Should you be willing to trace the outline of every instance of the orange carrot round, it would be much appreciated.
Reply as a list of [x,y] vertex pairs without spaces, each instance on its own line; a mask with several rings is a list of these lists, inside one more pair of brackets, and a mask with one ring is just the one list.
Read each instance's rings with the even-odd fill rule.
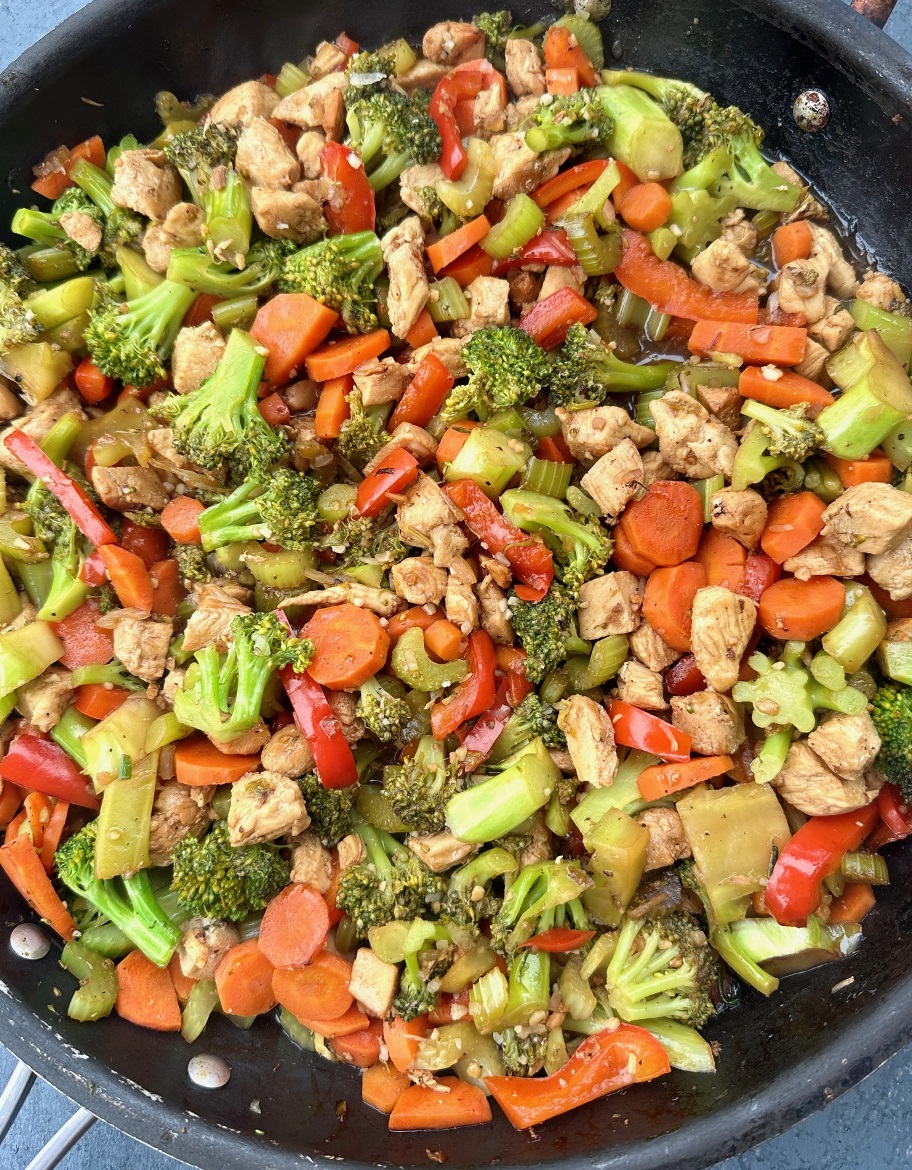
[[809,258],[813,247],[813,236],[807,220],[798,220],[793,223],[782,225],[773,232],[771,239],[773,255],[776,264],[780,269],[790,262]]
[[421,1085],[412,1085],[400,1095],[389,1117],[389,1129],[394,1132],[415,1130],[446,1129],[484,1124],[491,1120],[492,1115],[487,1096],[481,1088],[464,1082],[453,1076],[437,1077],[437,1085],[445,1087],[446,1091]]
[[365,1069],[362,1078],[362,1099],[364,1103],[386,1114],[391,1113],[398,1099],[411,1083],[408,1077],[399,1071],[391,1063],[377,1063]]
[[166,505],[161,514],[162,527],[176,543],[187,544],[200,543],[201,536],[197,521],[200,513],[205,509],[205,505],[195,498],[184,496],[176,496]]
[[824,455],[825,460],[838,474],[844,487],[847,488],[864,483],[881,483],[888,484],[892,483],[893,467],[891,460],[879,447],[864,459],[854,460],[842,460],[828,453]]
[[259,755],[228,755],[221,752],[204,734],[196,734],[180,742],[175,746],[175,771],[177,782],[190,786],[205,786],[232,783],[259,766]]
[[696,552],[703,529],[703,505],[697,489],[682,481],[656,481],[641,498],[630,503],[622,515],[619,526],[623,531],[634,554],[659,566],[676,565],[693,557]]
[[462,449],[472,429],[478,428],[481,424],[477,421],[465,419],[451,426],[446,430],[438,445],[436,453],[436,459],[438,466],[442,472],[445,463],[453,461]]
[[275,1007],[277,1002],[272,989],[273,966],[260,950],[256,938],[237,944],[226,953],[216,970],[215,981],[222,1009],[227,1015],[253,1016],[265,1013]]
[[387,330],[381,328],[368,334],[358,335],[329,341],[308,355],[305,362],[308,376],[318,382],[325,382],[352,373],[359,365],[383,353],[390,346],[390,336]]
[[710,527],[703,532],[695,558],[705,569],[707,586],[719,586],[736,592],[743,574],[747,556],[746,549],[738,541]]
[[769,635],[780,640],[809,641],[826,633],[839,621],[845,601],[845,587],[840,581],[828,576],[817,576],[805,581],[785,577],[764,591],[760,598],[758,615],[761,626]]
[[133,950],[116,967],[119,988],[115,1004],[116,1013],[130,1022],[149,1029],[168,1032],[180,1031],[181,1024],[181,1013],[177,995],[168,969],[156,966],[140,950]]
[[306,358],[323,342],[338,319],[338,314],[305,293],[281,293],[274,296],[260,307],[250,330],[252,336],[269,351],[264,370],[264,379],[274,385],[284,385],[302,369]]
[[367,1028],[347,1035],[333,1038],[330,1042],[330,1047],[339,1059],[346,1063],[362,1069],[367,1069],[375,1065],[380,1059],[382,1040],[382,1028],[379,1020],[372,1020]]
[[671,199],[665,188],[656,182],[644,182],[632,187],[624,197],[621,204],[620,213],[629,226],[639,231],[647,233],[656,230],[666,222],[671,212]]
[[387,631],[394,644],[407,630],[416,626],[425,631],[444,616],[440,609],[435,609],[433,613],[428,614],[422,606],[416,606],[395,615],[390,619]]
[[153,599],[152,612],[158,616],[176,617],[178,605],[186,598],[186,591],[182,585],[178,561],[174,558],[167,558],[152,565],[149,570],[153,588]]
[[363,1012],[353,1003],[345,1013],[334,1019],[328,1020],[319,1020],[307,1017],[298,1017],[301,1024],[327,1039],[333,1039],[350,1035],[359,1032],[368,1028],[371,1022],[367,1015]]
[[100,684],[87,684],[76,688],[74,705],[77,710],[88,717],[100,720],[119,708],[129,696],[130,692],[121,687],[107,686]]
[[334,690],[347,690],[357,688],[378,672],[385,664],[391,643],[390,637],[374,613],[347,602],[318,610],[301,631],[301,636],[313,642],[316,651],[308,672],[320,684]]
[[612,559],[617,568],[631,572],[640,577],[647,577],[657,567],[655,563],[635,553],[622,527],[618,524],[614,531],[614,547]]
[[706,571],[701,563],[689,561],[679,565],[657,568],[650,574],[646,586],[643,603],[643,616],[649,624],[673,649],[688,653],[691,648],[691,628],[693,600],[697,592],[706,585]]
[[[352,1006],[354,1000],[349,988],[351,968],[345,961],[323,951],[310,966],[277,968],[273,976],[272,987],[276,1000],[299,1020],[332,1021],[344,1016]],[[341,971],[336,964],[341,964]]]
[[761,538],[761,548],[774,561],[781,564],[805,548],[820,532],[823,526],[823,514],[827,505],[817,496],[808,490],[777,497],[769,507],[767,523]]
[[291,967],[308,964],[324,944],[330,925],[327,905],[319,890],[312,885],[295,882],[289,885],[271,900],[264,913],[258,941],[260,949],[275,967]]
[[184,975],[181,967],[179,955],[175,952],[167,968],[170,977],[180,1004],[186,1004],[195,985],[195,981]]

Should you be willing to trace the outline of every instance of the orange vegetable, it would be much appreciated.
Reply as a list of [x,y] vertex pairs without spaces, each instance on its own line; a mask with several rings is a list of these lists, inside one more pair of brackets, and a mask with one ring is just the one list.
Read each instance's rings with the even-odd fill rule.
[[351,373],[328,380],[322,387],[315,414],[314,423],[316,438],[323,440],[333,440],[339,437],[342,425],[350,416],[348,397],[353,387],[353,379]]
[[912,618],[912,597],[904,599],[896,600],[891,598],[889,592],[865,575],[859,582],[866,585],[872,593],[877,603],[884,611],[887,616],[891,621],[906,618]]
[[23,799],[22,793],[19,786],[3,778],[0,782],[0,828],[4,829],[8,827],[18,811]]
[[[260,307],[250,331],[253,337],[269,350],[264,371],[264,379],[274,385],[283,385],[292,379],[301,368],[306,358],[323,342],[338,319],[338,314],[305,293],[282,293],[274,296]],[[321,381],[327,378],[316,378]]]
[[690,651],[692,610],[693,601],[697,592],[706,585],[706,572],[702,564],[694,561],[689,561],[673,566],[656,568],[648,577],[643,602],[643,616],[649,624],[673,649],[685,652]]
[[151,613],[154,599],[152,582],[148,570],[140,557],[115,544],[107,544],[96,549],[104,565],[119,600],[125,608],[137,608],[147,614]]
[[50,797],[43,793],[37,792],[28,792],[24,799],[23,805],[32,842],[36,850],[41,851],[43,845],[46,827],[50,819],[53,807],[53,803]]
[[543,43],[543,54],[546,70],[576,69],[579,82],[584,87],[596,86],[599,81],[599,76],[592,63],[570,30],[560,25],[552,24],[549,28]]
[[399,1071],[391,1063],[378,1063],[365,1069],[362,1078],[362,1101],[385,1114],[391,1113],[398,1099],[411,1083],[408,1077]]
[[827,505],[809,490],[777,497],[769,506],[767,523],[761,538],[761,548],[774,561],[781,565],[806,547],[820,532],[823,526],[823,514]]
[[27,814],[23,807],[10,822],[7,827],[4,838],[4,844],[8,845],[23,834],[31,846],[31,839],[28,833]]
[[763,629],[771,636],[780,640],[810,641],[829,631],[839,620],[844,606],[845,588],[841,582],[830,576],[817,576],[805,581],[784,577],[764,591],[760,598],[758,618]]
[[436,354],[428,353],[422,361],[394,410],[387,424],[387,429],[391,434],[402,422],[424,427],[439,410],[455,381],[454,377]]
[[439,468],[442,472],[445,463],[453,461],[459,453],[467,440],[470,431],[480,426],[479,422],[466,419],[452,425],[444,433],[436,450],[436,460]]
[[646,233],[656,230],[666,222],[671,212],[671,199],[665,188],[656,182],[644,182],[632,187],[624,197],[620,207],[620,213],[629,226],[639,231]]
[[223,298],[209,294],[199,294],[182,319],[182,327],[196,327],[212,320],[212,308],[221,303]]
[[368,1027],[359,1031],[336,1037],[330,1040],[329,1045],[338,1058],[346,1063],[365,1070],[376,1065],[380,1058],[382,1039],[382,1028],[379,1020],[371,1020]]
[[842,895],[834,900],[831,904],[828,922],[833,924],[848,923],[861,923],[865,915],[875,906],[875,896],[870,883],[856,882],[846,884]]
[[543,436],[539,441],[535,452],[537,458],[548,461],[571,464],[576,463],[574,459],[562,437],[558,436]]
[[807,332],[806,328],[763,324],[751,325],[715,320],[698,320],[688,342],[689,351],[702,356],[714,352],[737,355],[749,363],[762,365],[770,363],[785,366],[794,366],[800,363],[805,355]]
[[428,1036],[429,1028],[427,1016],[423,1013],[408,1022],[397,1016],[383,1023],[383,1036],[391,1061],[399,1072],[406,1073],[414,1060],[420,1041]]
[[408,629],[418,626],[424,631],[443,617],[442,611],[436,609],[429,615],[422,606],[416,606],[395,615],[391,618],[387,627],[387,632],[394,644]]
[[335,1019],[327,1020],[315,1020],[311,1018],[300,1017],[300,1023],[311,1030],[327,1039],[334,1039],[347,1036],[367,1029],[371,1021],[362,1011],[353,1004],[346,1012]]
[[712,778],[726,773],[733,765],[731,757],[727,755],[698,757],[682,763],[665,763],[647,767],[636,780],[641,795],[645,801],[661,800],[673,793],[679,792]]
[[319,609],[301,630],[301,637],[311,639],[315,648],[314,658],[308,671],[316,682],[333,690],[350,690],[360,686],[379,671],[385,663],[391,644],[389,636],[376,614],[347,602]]
[[435,620],[425,631],[424,638],[426,649],[443,662],[450,662],[463,657],[464,641],[461,630],[446,618]]
[[865,459],[853,460],[842,460],[828,453],[824,453],[825,460],[838,474],[845,488],[865,483],[877,483],[890,484],[892,480],[893,466],[888,456],[879,447]]
[[291,967],[308,964],[324,945],[330,924],[326,903],[318,889],[312,885],[295,882],[289,885],[270,901],[264,914],[258,938],[260,949],[275,967]]
[[657,481],[650,485],[646,492],[640,499],[632,501],[623,512],[618,527],[622,529],[634,554],[657,565],[675,565],[691,558],[696,552],[703,529],[703,505],[697,489],[682,481]]
[[176,496],[166,505],[161,514],[162,526],[175,543],[188,544],[200,543],[201,537],[197,519],[206,506],[201,501],[187,496]]
[[[532,194],[532,198],[540,208],[544,209],[559,199],[584,187],[591,185],[602,173],[608,164],[608,160],[593,160],[572,166],[541,185]],[[634,175],[633,182],[637,181]],[[620,168],[624,164],[618,164]]]
[[186,1004],[195,985],[195,981],[184,975],[181,967],[179,955],[175,952],[167,968],[177,997],[181,1005]]
[[494,267],[494,259],[477,244],[471,247],[437,274],[441,277],[453,277],[463,290],[479,276],[488,276],[492,274]]
[[619,524],[614,531],[614,550],[611,558],[617,568],[631,572],[640,577],[647,577],[656,567],[655,563],[641,556],[635,552],[629,540]]
[[181,1026],[181,1013],[177,995],[168,969],[158,967],[139,950],[133,950],[116,967],[119,988],[114,1008],[121,1017],[136,1025],[158,1031],[169,1032],[179,1031]]
[[259,948],[256,938],[234,945],[223,957],[216,970],[215,981],[222,1009],[227,1015],[253,1016],[265,1013],[275,1007],[277,1002],[272,988],[273,966]]
[[799,220],[779,227],[772,233],[771,242],[773,257],[776,264],[780,269],[792,261],[806,259],[810,257],[813,246],[813,238],[810,226],[806,220]]
[[289,408],[281,394],[275,392],[268,395],[257,404],[261,416],[270,426],[277,426],[287,423],[291,416]]
[[405,340],[414,350],[429,343],[439,336],[436,326],[427,309],[423,308],[415,323],[406,335]]
[[278,967],[273,974],[272,988],[277,1001],[297,1018],[324,1021],[337,1020],[348,1012],[355,1000],[348,988],[351,976],[351,964],[330,952],[321,951],[310,965]]
[[204,734],[195,734],[176,744],[174,757],[176,778],[178,782],[190,786],[205,786],[232,783],[259,766],[259,755],[230,755],[220,752]]
[[[620,213],[623,202],[630,190],[639,184],[639,180],[635,172],[626,164],[620,160],[614,160],[620,175],[620,180],[611,193],[611,199],[616,212]],[[649,241],[643,241],[648,245]]]
[[561,68],[547,68],[546,73],[546,89],[549,94],[564,96],[578,92],[580,87],[578,70],[574,67],[565,67]]
[[178,605],[185,599],[186,591],[182,586],[178,562],[172,557],[155,563],[150,569],[150,576],[153,586],[153,597],[152,612],[158,616],[176,617]]
[[[106,154],[102,139],[96,135],[91,137],[69,150],[64,147],[52,152],[35,171],[42,176],[31,184],[33,191],[55,201],[67,188],[73,185],[68,173],[79,159],[84,159],[101,168],[105,166]],[[46,168],[44,164],[53,159],[53,165]]]
[[40,855],[41,862],[46,872],[50,874],[54,867],[54,856],[60,845],[68,816],[70,805],[66,800],[56,800],[45,830]]
[[435,274],[440,272],[485,237],[490,229],[491,225],[485,214],[474,219],[427,247],[427,255]]
[[308,376],[317,382],[327,382],[351,373],[364,362],[379,356],[390,346],[390,335],[386,329],[378,329],[368,334],[352,336],[328,342],[308,355],[306,365]]
[[[814,382],[790,370],[780,370],[775,367],[745,366],[739,376],[738,391],[741,396],[778,408],[786,408],[793,405],[804,404],[824,406],[832,404],[835,400],[834,396]],[[774,377],[766,377],[765,370],[772,373]]]
[[111,631],[97,627],[95,623],[100,615],[98,601],[94,598],[89,598],[71,614],[56,625],[55,629],[58,637],[65,647],[60,660],[62,665],[71,670],[83,666],[109,663],[113,656],[113,636]]
[[88,717],[100,720],[119,708],[129,696],[130,692],[124,688],[97,684],[86,684],[76,689],[74,705],[77,710]]
[[399,1096],[389,1117],[389,1130],[395,1132],[400,1131],[446,1129],[484,1124],[492,1120],[490,1104],[483,1090],[477,1086],[467,1083],[454,1076],[437,1077],[438,1084],[447,1088],[445,1092],[423,1085],[413,1084]]
[[736,592],[740,583],[747,558],[746,549],[736,540],[711,527],[707,527],[702,535],[695,560],[704,566],[707,586],[720,586]]

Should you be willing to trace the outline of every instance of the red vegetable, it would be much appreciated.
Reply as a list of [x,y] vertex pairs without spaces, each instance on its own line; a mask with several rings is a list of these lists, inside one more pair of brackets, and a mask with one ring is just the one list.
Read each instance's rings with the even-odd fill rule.
[[692,743],[691,736],[668,723],[622,700],[610,699],[607,705],[614,729],[615,740],[618,744],[648,752],[668,761],[677,762],[689,762]]
[[410,423],[423,428],[437,412],[455,381],[454,377],[436,354],[428,353],[422,361],[394,410],[387,424],[387,429],[391,434],[401,423]]
[[475,99],[482,91],[496,86],[500,91],[503,107],[507,102],[506,82],[503,76],[484,59],[462,63],[439,82],[432,96],[429,107],[430,116],[436,122],[441,135],[442,145],[440,165],[448,179],[460,179],[468,162],[456,116],[457,102]]
[[533,948],[550,953],[564,953],[573,951],[578,949],[595,936],[595,931],[588,931],[563,927],[553,927],[540,934],[534,936],[519,945],[516,949]]
[[876,805],[882,821],[865,844],[870,851],[876,851],[884,846],[906,838],[912,833],[912,809],[903,799],[897,786],[888,782],[882,786],[876,799]]
[[336,142],[327,142],[320,154],[321,171],[329,186],[329,198],[325,205],[325,212],[331,235],[346,234],[374,230],[376,223],[375,196],[363,164],[356,153],[348,147]]
[[84,401],[90,404],[95,404],[103,401],[112,393],[114,386],[114,380],[106,375],[88,358],[84,358],[75,371],[74,378],[78,390]]
[[388,502],[389,493],[400,493],[417,478],[419,468],[417,460],[405,448],[394,448],[362,481],[358,487],[355,503],[356,510],[363,516],[373,517],[379,514]]
[[669,667],[664,674],[664,685],[671,695],[686,696],[706,689],[706,680],[698,668],[693,654],[688,653],[676,663]]
[[496,655],[494,646],[488,634],[482,630],[476,630],[469,636],[468,659],[470,671],[469,677],[459,684],[451,698],[434,704],[431,714],[432,730],[436,739],[442,740],[468,720],[485,712],[492,706],[495,698],[495,679]]
[[573,289],[565,287],[557,291],[535,305],[520,321],[519,327],[531,336],[543,349],[551,350],[562,344],[571,325],[578,323],[587,325],[596,319],[597,313],[594,307]]
[[281,670],[281,678],[292,705],[296,725],[307,740],[313,753],[317,772],[324,788],[346,788],[357,782],[358,774],[351,750],[327,701],[322,688],[307,672],[297,673],[289,665]]
[[31,731],[17,737],[0,764],[0,777],[16,784],[96,812],[100,806],[86,777],[68,754],[53,741]]
[[475,771],[487,757],[512,714],[513,708],[508,697],[509,683],[505,680],[499,687],[491,709],[481,715],[472,729],[463,741],[463,745],[467,753],[463,763],[463,769],[466,773]]
[[781,577],[781,567],[762,551],[751,552],[747,557],[742,575],[735,592],[759,602],[761,595]]
[[499,278],[511,270],[528,264],[539,263],[550,266],[569,267],[577,264],[578,260],[567,235],[563,229],[550,229],[541,232],[521,248],[517,254],[496,264],[492,273]]

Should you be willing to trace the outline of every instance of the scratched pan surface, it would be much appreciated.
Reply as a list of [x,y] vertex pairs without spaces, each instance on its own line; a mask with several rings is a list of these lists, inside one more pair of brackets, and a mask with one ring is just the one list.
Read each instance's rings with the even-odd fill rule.
[[[428,1164],[429,1149],[453,1167],[556,1165],[635,1169],[703,1167],[780,1132],[862,1078],[912,1037],[912,905],[905,893],[912,881],[912,851],[898,847],[890,859],[892,883],[865,924],[865,944],[849,961],[784,981],[779,995],[768,1001],[748,991],[739,1010],[717,1019],[707,1033],[722,1046],[717,1076],[678,1074],[626,1091],[543,1127],[534,1138],[515,1132],[500,1115],[492,1126],[446,1134],[388,1135],[382,1116],[361,1106],[357,1072],[302,1054],[269,1023],[243,1033],[219,1018],[193,1050],[222,1053],[234,1070],[228,1088],[212,1093],[192,1087],[185,1072],[190,1051],[178,1038],[136,1029],[117,1018],[84,1027],[66,1020],[55,953],[40,963],[23,963],[0,942],[0,1041],[67,1095],[132,1136],[206,1170],[282,1169],[339,1158],[354,1166]],[[908,193],[912,188],[912,60],[873,27],[831,0],[745,0],[744,5],[723,0],[616,0],[603,31],[617,61],[691,79],[751,111],[769,129],[769,144],[819,184],[858,244],[908,286],[912,283],[907,224]],[[344,29],[369,47],[402,32],[416,39],[437,18],[471,16],[473,8],[446,2],[314,3],[310,0],[95,0],[0,76],[0,223],[6,224],[28,181],[28,166],[53,146],[98,132],[112,141],[128,130],[152,136],[156,128],[150,98],[163,87],[185,96],[216,92],[304,55],[318,40]],[[798,132],[789,114],[795,95],[810,86],[828,94],[834,111],[826,130],[814,136]],[[4,878],[0,886],[0,923],[13,924],[26,913]],[[548,15],[542,5],[526,0],[511,6],[521,23]],[[833,985],[851,976],[852,986],[834,993]]]

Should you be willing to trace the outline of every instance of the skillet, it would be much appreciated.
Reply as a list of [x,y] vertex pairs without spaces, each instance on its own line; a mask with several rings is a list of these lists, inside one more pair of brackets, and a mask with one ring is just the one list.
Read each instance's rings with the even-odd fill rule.
[[[274,1027],[262,1023],[245,1033],[218,1017],[192,1051],[173,1036],[140,1031],[115,1016],[96,1027],[72,1023],[59,1013],[57,952],[28,963],[0,944],[0,1042],[62,1092],[133,1137],[206,1170],[277,1170],[344,1159],[354,1170],[379,1165],[525,1166],[641,1170],[669,1166],[692,1170],[737,1153],[789,1127],[856,1083],[912,1038],[912,904],[905,893],[912,882],[912,849],[891,848],[891,884],[865,923],[865,942],[851,959],[786,981],[771,1001],[748,991],[739,1010],[724,1014],[706,1030],[720,1046],[719,1072],[713,1077],[676,1074],[623,1092],[548,1124],[533,1137],[515,1132],[501,1115],[490,1127],[452,1133],[389,1135],[383,1117],[361,1105],[356,1072],[301,1053]],[[654,72],[687,78],[748,110],[768,129],[768,147],[815,180],[856,248],[910,287],[912,270],[905,211],[912,186],[912,59],[858,16],[833,0],[616,0],[603,28],[610,58]],[[112,141],[128,130],[151,136],[158,130],[150,99],[162,87],[186,96],[215,92],[303,55],[321,39],[345,30],[369,47],[398,34],[416,40],[437,19],[471,16],[477,8],[450,0],[400,0],[393,8],[341,0],[332,6],[285,0],[95,0],[0,75],[0,224],[6,224],[28,184],[30,164],[61,142],[76,142],[95,132]],[[216,1092],[195,1087],[187,1076],[187,1060],[197,1051],[221,1054],[233,1070],[228,1086]],[[822,89],[832,108],[828,125],[816,135],[799,131],[791,115],[793,99],[806,89]],[[29,915],[4,878],[0,882],[0,912],[5,929]],[[548,13],[540,0],[520,0],[510,5],[517,23],[529,23]],[[880,0],[857,0],[877,17],[890,8]]]

